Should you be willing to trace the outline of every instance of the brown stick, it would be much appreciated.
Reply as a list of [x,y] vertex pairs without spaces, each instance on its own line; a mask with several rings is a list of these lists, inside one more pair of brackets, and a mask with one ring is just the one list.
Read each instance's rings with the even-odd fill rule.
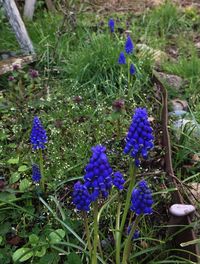
[[35,54],[33,46],[31,41],[29,37],[24,24],[22,20],[19,12],[16,5],[14,0],[0,0],[0,3],[2,3],[5,10],[11,26],[16,36],[18,42],[24,54]]
[[[163,146],[165,150],[165,168],[166,174],[171,184],[175,186],[177,189],[177,191],[173,192],[173,203],[183,204],[183,198],[178,188],[178,183],[177,185],[176,177],[174,174],[172,163],[172,155],[170,139],[168,128],[168,97],[167,92],[164,86],[160,80],[159,81],[159,77],[155,71],[153,73],[153,79],[158,89],[161,94],[162,100],[162,110],[161,115],[162,119],[163,141]],[[180,232],[177,233],[176,237],[174,237],[174,241],[176,242],[177,247],[180,247],[180,243],[187,241],[195,240],[196,239],[195,235],[194,230],[191,226],[192,220],[190,215],[187,215],[187,216],[183,218],[181,222],[177,224],[176,231],[179,230]],[[195,254],[199,257],[199,250],[198,245],[194,244],[196,245],[191,245],[187,247],[185,247],[186,252],[185,253],[181,252],[179,254],[180,256],[189,260],[196,261],[194,262],[198,263],[198,258],[192,254],[190,254],[190,252]],[[190,228],[184,229],[182,232],[181,230],[184,225],[189,227],[190,225]],[[175,230],[173,230],[173,233],[175,233]]]

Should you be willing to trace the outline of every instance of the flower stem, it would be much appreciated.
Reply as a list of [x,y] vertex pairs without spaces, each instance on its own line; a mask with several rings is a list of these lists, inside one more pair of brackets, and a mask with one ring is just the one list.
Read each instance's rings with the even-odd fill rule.
[[117,119],[117,139],[120,140],[121,132],[121,128],[120,115],[119,115]]
[[131,160],[130,167],[130,181],[128,190],[126,199],[124,211],[121,224],[120,229],[121,233],[122,232],[124,227],[127,215],[129,209],[130,203],[132,192],[135,182],[135,176],[136,168],[132,162]]
[[131,160],[130,167],[130,179],[129,186],[126,199],[124,210],[120,227],[120,229],[117,241],[116,242],[116,264],[121,264],[120,262],[120,258],[121,242],[122,234],[126,220],[126,219],[130,205],[131,196],[132,192],[135,182],[135,176],[136,168],[132,162]]
[[119,239],[121,239],[120,236],[120,219],[121,207],[121,203],[120,196],[118,196],[118,205],[116,219],[116,227],[115,236],[116,252],[117,252],[116,257],[116,264],[120,264],[120,246]]
[[127,261],[129,257],[130,253],[131,245],[131,241],[133,236],[135,232],[139,222],[141,218],[141,215],[140,215],[138,216],[137,216],[135,220],[133,225],[132,226],[131,230],[125,242],[124,250],[123,255],[122,264],[127,264]]
[[94,234],[93,249],[92,260],[92,264],[97,264],[97,252],[98,236],[98,223],[97,219],[98,215],[98,203],[96,200],[94,203]]
[[39,149],[39,154],[40,160],[39,161],[40,167],[41,179],[42,189],[44,192],[45,188],[45,184],[44,171],[43,160],[42,149]]
[[130,60],[128,56],[127,60],[128,72],[128,95],[130,98],[130,79],[131,81],[130,76]]
[[88,248],[90,253],[90,257],[91,257],[92,251],[92,247],[90,239],[90,233],[89,229],[88,220],[87,214],[84,210],[83,215],[85,228],[86,236],[88,244]]
[[122,88],[122,67],[120,67],[120,71],[119,80],[119,97],[121,98],[123,94],[122,91],[123,91]]

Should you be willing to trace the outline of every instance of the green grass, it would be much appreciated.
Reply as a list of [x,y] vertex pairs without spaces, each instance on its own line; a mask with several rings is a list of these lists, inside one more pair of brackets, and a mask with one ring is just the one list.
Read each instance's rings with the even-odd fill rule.
[[[19,74],[21,79],[20,85],[24,84],[24,93],[20,94],[20,86],[7,84],[7,74],[1,78],[0,85],[2,92],[0,102],[2,117],[0,137],[1,143],[1,174],[6,180],[6,186],[0,197],[0,209],[2,213],[0,217],[0,224],[4,227],[0,231],[0,246],[0,259],[9,264],[12,260],[10,259],[15,249],[6,242],[6,234],[11,231],[11,226],[15,226],[25,243],[29,243],[29,236],[34,233],[39,237],[39,245],[48,241],[51,232],[61,228],[66,232],[65,244],[46,247],[46,254],[41,258],[35,257],[32,263],[47,263],[50,259],[54,259],[54,264],[63,263],[66,254],[77,252],[76,247],[80,245],[74,237],[73,231],[82,238],[82,220],[74,213],[70,198],[71,191],[75,180],[81,179],[84,174],[84,169],[91,155],[90,148],[98,143],[106,146],[109,160],[115,170],[121,170],[127,178],[129,160],[123,153],[124,139],[131,120],[133,109],[137,106],[148,107],[149,115],[154,118],[153,127],[159,131],[159,122],[160,106],[158,102],[157,95],[152,83],[152,71],[154,64],[148,55],[141,57],[136,50],[131,59],[137,70],[137,74],[132,79],[132,98],[127,97],[127,69],[125,65],[121,70],[117,62],[119,54],[124,48],[125,33],[111,36],[107,29],[108,16],[83,13],[78,15],[77,26],[74,32],[65,29],[59,39],[57,32],[62,22],[62,16],[45,13],[41,16],[39,10],[36,19],[32,22],[27,23],[27,28],[38,55],[37,64],[29,66],[39,70],[40,77],[35,84],[35,92],[31,96],[28,92],[34,83],[28,76],[28,68]],[[198,33],[194,26],[199,23],[199,15],[194,12],[184,12],[169,2],[137,18],[133,14],[127,15],[112,14],[113,18],[121,18],[117,25],[123,28],[126,23],[125,19],[129,17],[131,22],[130,26],[131,36],[135,43],[140,41],[156,49],[167,50],[167,46],[174,45],[178,51],[177,62],[165,61],[160,67],[165,73],[175,74],[183,78],[185,82],[180,93],[172,91],[171,87],[166,86],[169,91],[169,98],[180,97],[187,100],[191,109],[190,114],[192,120],[200,123],[199,83],[200,69],[200,60],[193,42],[193,37]],[[166,209],[170,204],[172,190],[165,187],[165,175],[159,162],[162,158],[163,151],[159,145],[159,132],[156,136],[156,149],[150,156],[151,160],[138,173],[149,180],[154,193],[156,214],[143,219],[140,225],[141,237],[134,245],[134,250],[131,258],[140,263],[187,263],[182,259],[178,258],[167,242],[169,238],[165,235],[168,223]],[[191,129],[185,127],[177,140],[170,129],[173,149],[173,163],[176,175],[182,180],[188,183],[198,180],[199,162],[195,163],[190,167],[183,167],[191,163],[191,158],[193,154],[199,155],[199,138],[192,135]],[[45,176],[47,180],[47,191],[39,203],[37,189],[31,182],[31,162],[38,162],[38,156],[30,150],[29,136],[34,115],[38,115],[47,131],[48,137],[47,148],[44,153],[45,163]],[[112,244],[112,231],[115,227],[115,210],[117,205],[117,201],[111,201],[102,212],[101,235],[109,244],[107,248],[106,259],[108,263],[112,263],[114,254]],[[3,26],[1,22],[0,26],[3,39],[0,43],[0,50],[18,50],[19,48],[7,23]],[[112,102],[120,97],[120,87],[123,91],[121,95],[125,102],[125,110],[120,116],[113,112]],[[95,26],[103,19],[105,23],[103,27],[96,30]],[[83,250],[82,263],[86,263],[87,252]],[[74,96],[81,96],[83,100],[79,103],[74,101]],[[156,169],[161,170],[161,175],[154,177]],[[108,220],[111,225],[111,230],[107,230]],[[152,173],[152,177],[147,177],[145,172]],[[117,130],[120,122],[120,136]],[[122,74],[121,87],[119,75]],[[5,258],[8,251],[10,256]],[[58,251],[65,255],[58,255]],[[20,100],[20,105],[15,104]]]

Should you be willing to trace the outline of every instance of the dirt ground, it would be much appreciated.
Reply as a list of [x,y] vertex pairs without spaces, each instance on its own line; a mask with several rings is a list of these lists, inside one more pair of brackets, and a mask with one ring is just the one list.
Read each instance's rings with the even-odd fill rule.
[[[99,12],[103,11],[104,12],[111,12],[109,11],[120,12],[133,11],[137,13],[140,13],[145,11],[146,9],[155,7],[165,2],[167,0],[108,0],[110,1],[102,0],[89,0],[91,1],[87,1],[87,3],[90,3],[91,7],[99,11]],[[200,10],[200,0],[174,0],[172,1],[181,7],[194,6],[199,8]]]

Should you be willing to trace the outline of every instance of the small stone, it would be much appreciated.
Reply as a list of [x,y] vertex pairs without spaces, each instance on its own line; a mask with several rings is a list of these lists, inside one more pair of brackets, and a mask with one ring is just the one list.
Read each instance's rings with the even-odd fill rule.
[[172,215],[175,216],[180,217],[188,215],[194,212],[195,211],[195,207],[193,205],[179,204],[173,204],[170,208],[169,210]]
[[173,111],[184,111],[188,109],[188,105],[187,101],[178,99],[175,99],[171,101],[173,109]]
[[157,73],[161,79],[163,79],[168,85],[169,86],[176,89],[177,90],[179,90],[182,86],[184,84],[184,80],[180,77],[176,75],[167,74],[162,72],[157,72]]
[[200,49],[200,42],[197,42],[195,45],[196,48],[199,49]]
[[159,67],[162,63],[162,61],[168,60],[169,58],[169,56],[164,52],[160,50],[154,49],[145,44],[137,44],[136,47],[139,51],[139,57],[146,57],[147,55],[151,57],[155,62],[155,65]]

